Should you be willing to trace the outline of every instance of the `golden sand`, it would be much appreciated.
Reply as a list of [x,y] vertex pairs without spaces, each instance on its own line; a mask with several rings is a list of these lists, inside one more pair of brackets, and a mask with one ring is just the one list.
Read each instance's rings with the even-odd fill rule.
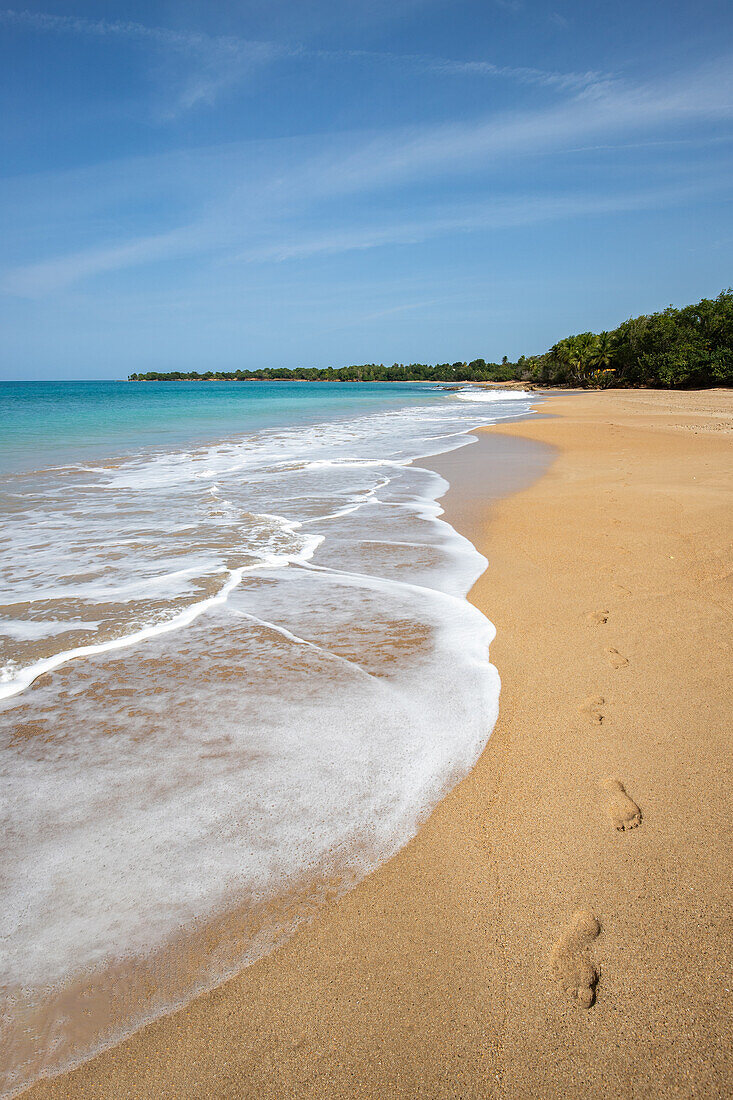
[[327,906],[286,945],[226,984],[63,1077],[30,1089],[33,1098],[296,1097],[437,1097],[570,1098],[723,1097],[733,1092],[729,964],[731,957],[731,560],[733,395],[729,393],[610,392],[552,397],[541,409],[556,415],[490,429],[486,434],[523,437],[558,449],[550,471],[533,486],[490,506],[486,441],[434,461],[450,475],[447,515],[486,554],[491,564],[470,595],[499,629],[491,654],[503,680],[500,720],[476,769],[441,804],[403,852],[338,902]]

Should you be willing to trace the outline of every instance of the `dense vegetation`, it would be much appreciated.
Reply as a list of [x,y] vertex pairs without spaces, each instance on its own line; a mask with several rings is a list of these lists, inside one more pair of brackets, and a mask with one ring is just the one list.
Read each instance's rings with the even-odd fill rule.
[[561,340],[543,355],[518,360],[517,374],[540,382],[565,383],[581,386],[627,386],[698,387],[733,384],[733,293],[730,289],[720,293],[716,299],[702,299],[699,303],[679,309],[670,306],[664,311],[627,320],[612,332],[584,333]]
[[251,380],[416,381],[450,382],[515,380],[586,387],[629,386],[674,387],[702,387],[714,385],[733,385],[733,292],[730,288],[713,299],[703,299],[697,304],[629,319],[610,332],[576,334],[558,342],[544,354],[521,358],[516,362],[488,363],[482,359],[430,366],[425,364],[370,364],[332,369],[300,368],[226,372],[187,373],[179,372],[132,374],[130,380],[246,381]]
[[356,381],[360,382],[399,381],[433,381],[440,382],[510,380],[516,377],[516,365],[507,363],[501,364],[486,363],[482,358],[469,363],[461,362],[432,365],[422,364],[375,364],[355,365],[336,369],[298,368],[269,368],[252,371],[216,372],[209,371],[202,374],[193,372],[150,372],[130,375],[129,380],[160,381],[178,381],[183,380],[206,381],[294,380],[317,381]]

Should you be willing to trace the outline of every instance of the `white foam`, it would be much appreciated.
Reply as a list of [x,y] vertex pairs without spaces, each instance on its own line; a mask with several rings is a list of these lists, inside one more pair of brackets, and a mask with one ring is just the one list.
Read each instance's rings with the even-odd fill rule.
[[38,620],[8,620],[0,619],[0,636],[21,640],[31,640],[48,637],[79,629],[87,631],[98,629],[99,621],[69,619],[64,621]]
[[105,643],[82,646],[60,652],[51,657],[33,663],[21,669],[16,669],[13,676],[0,684],[0,699],[9,698],[23,691],[40,676],[56,669],[74,660],[96,656],[136,645],[144,641],[182,628],[189,625],[209,608],[224,602],[229,594],[240,581],[244,572],[244,568],[231,572],[220,593],[215,596],[191,606],[180,614],[163,623],[148,627],[125,636],[113,639]]
[[489,403],[509,401],[518,401],[537,400],[536,395],[530,392],[522,390],[516,390],[486,389],[476,386],[463,390],[455,391],[454,396],[465,401]]
[[[271,568],[298,561],[307,561],[322,540],[322,536],[313,536],[307,540],[303,550],[300,555],[266,554],[256,564],[229,571],[228,578],[218,593],[214,596],[190,605],[186,610],[164,622],[149,626],[135,632],[100,643],[65,650],[20,669],[13,670],[12,678],[0,682],[0,699],[9,698],[23,691],[39,677],[79,658],[87,658],[127,648],[188,626],[208,610],[226,602],[231,593],[241,581],[245,573]],[[286,530],[294,530],[301,525],[282,522]],[[282,518],[269,516],[270,520]]]
[[[115,628],[117,635],[63,650],[63,636],[48,632],[46,656],[21,664],[10,651],[0,676],[0,732],[5,844],[0,859],[6,951],[1,986],[22,1001],[17,1027],[8,1008],[8,1092],[95,1050],[251,961],[296,925],[301,910],[291,905],[286,923],[272,922],[219,956],[214,949],[190,984],[131,1005],[122,1021],[113,1015],[119,992],[106,970],[165,948],[177,934],[237,905],[244,907],[332,877],[347,887],[404,844],[438,800],[476,761],[496,718],[500,680],[487,655],[493,626],[464,598],[486,560],[443,520],[438,500],[447,482],[414,462],[416,456],[466,445],[465,430],[489,418],[446,395],[445,404],[258,436],[192,452],[133,459],[111,470],[100,466],[83,491],[63,496],[63,472],[33,486],[16,532],[26,548],[11,570],[4,598],[35,592],[34,616],[79,623],[75,599],[95,608],[94,630]],[[84,975],[96,985],[99,1026],[82,1040],[71,1002],[53,1016],[55,1031],[29,1030],[27,1006]],[[223,496],[230,511],[225,524],[209,517]],[[491,420],[520,411],[515,395],[511,413],[492,407]],[[19,722],[33,729],[29,737],[13,736]]]

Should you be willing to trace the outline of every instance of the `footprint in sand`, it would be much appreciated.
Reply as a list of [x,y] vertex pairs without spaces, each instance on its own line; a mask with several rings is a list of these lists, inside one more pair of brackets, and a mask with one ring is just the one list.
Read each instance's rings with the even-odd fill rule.
[[551,964],[553,975],[562,988],[577,1006],[590,1009],[595,999],[595,989],[598,979],[598,972],[590,959],[588,949],[593,940],[599,935],[601,929],[598,920],[589,910],[577,910],[573,916],[568,926],[553,946],[551,954]]
[[615,829],[622,831],[635,828],[641,824],[642,816],[639,806],[628,796],[623,784],[617,779],[610,778],[603,781],[603,787],[607,794],[607,812]]
[[629,660],[616,649],[612,647],[609,647],[605,650],[610,663],[614,669],[619,669],[629,665]]
[[600,696],[589,696],[578,708],[579,712],[587,716],[590,721],[601,724],[605,718],[602,709],[605,703],[605,699]]
[[599,610],[587,613],[587,619],[591,622],[598,625],[608,623],[609,612],[606,608],[605,610]]

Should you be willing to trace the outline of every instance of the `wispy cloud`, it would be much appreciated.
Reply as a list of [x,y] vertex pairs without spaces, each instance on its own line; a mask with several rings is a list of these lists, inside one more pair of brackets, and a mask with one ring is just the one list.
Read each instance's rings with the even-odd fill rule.
[[560,13],[556,11],[552,11],[549,16],[549,21],[562,29],[567,29],[570,27],[570,23],[568,19]]
[[202,235],[200,226],[192,226],[166,233],[137,238],[125,243],[90,248],[36,263],[20,266],[8,274],[2,284],[7,291],[22,297],[37,297],[60,290],[79,281],[96,275],[174,258],[189,252],[202,253],[207,242],[211,245],[210,235]]
[[[591,93],[576,93],[551,107],[497,114],[467,122],[297,139],[290,142],[261,142],[186,152],[190,162],[183,175],[198,190],[196,214],[168,223],[167,232],[130,233],[127,239],[102,240],[88,247],[13,266],[1,281],[6,292],[24,295],[46,295],[96,275],[187,256],[215,256],[221,262],[280,262],[316,255],[420,242],[441,234],[505,228],[530,222],[678,203],[719,185],[710,172],[691,189],[643,187],[617,194],[580,194],[569,186],[565,195],[502,197],[506,167],[513,160],[562,155],[585,146],[631,147],[636,143],[687,139],[709,124],[733,120],[733,86],[729,56],[699,70],[640,85],[613,85]],[[101,214],[100,180],[109,190],[111,209],[119,200],[119,177],[146,180],[150,189],[177,186],[175,164],[138,158],[132,171],[110,165],[103,175],[76,176],[72,187],[82,207],[88,191]],[[487,198],[462,204],[457,188],[452,209],[436,209],[428,194],[438,178],[466,179]],[[46,178],[23,225],[40,216],[55,185]],[[27,188],[20,181],[12,187],[20,203]],[[399,211],[405,206],[415,213],[406,219]]]
[[666,208],[685,204],[723,188],[720,179],[701,183],[648,188],[623,194],[591,194],[584,192],[503,196],[480,204],[462,205],[451,211],[431,209],[424,210],[419,218],[360,227],[349,226],[327,232],[299,235],[288,232],[280,241],[253,247],[232,258],[234,262],[281,262],[352,251],[360,251],[392,245],[418,244],[437,237],[477,231],[503,230],[554,221]]
[[118,20],[92,20],[87,18],[11,9],[0,10],[0,21],[41,33],[68,34],[107,39],[123,39],[176,54],[188,62],[189,75],[178,95],[176,109],[188,109],[199,103],[212,103],[223,89],[243,79],[257,69],[291,52],[271,42],[244,39],[236,36],[214,36]]
[[723,188],[719,179],[699,183],[647,188],[623,194],[589,194],[585,192],[501,196],[482,203],[423,209],[419,216],[359,225],[348,224],[318,231],[300,231],[287,224],[269,226],[265,238],[238,251],[231,251],[248,236],[263,235],[254,222],[232,226],[202,222],[174,232],[139,238],[126,244],[95,248],[21,267],[7,274],[2,283],[4,291],[23,297],[36,297],[60,290],[88,277],[146,264],[209,253],[218,254],[227,265],[277,263],[386,247],[420,244],[438,237],[480,231],[504,230],[549,222],[680,206]]
[[445,58],[424,54],[408,54],[352,49],[331,50],[230,36],[214,36],[147,25],[129,21],[99,20],[12,9],[0,10],[0,21],[40,33],[71,34],[107,39],[124,39],[173,53],[188,60],[191,70],[176,103],[177,110],[185,110],[201,103],[212,104],[221,92],[250,76],[256,71],[278,61],[299,59],[312,62],[357,63],[392,67],[402,72],[409,70],[451,77],[496,78],[566,90],[586,88],[611,79],[609,75],[597,71],[559,72],[524,66],[502,65],[489,60],[466,60]]
[[579,89],[602,83],[606,84],[614,78],[610,74],[594,70],[574,72],[551,71],[532,67],[500,65],[487,60],[457,60],[428,55],[406,54],[357,50],[344,51],[306,51],[312,56],[337,60],[362,60],[375,63],[389,63],[402,69],[406,67],[434,75],[505,78],[524,84],[531,84],[568,90]]
[[501,158],[564,149],[592,138],[617,139],[633,134],[648,133],[690,123],[733,119],[733,68],[730,57],[683,77],[646,84],[605,87],[544,109],[509,112],[465,123],[451,123],[401,133],[399,141],[381,136],[338,166],[341,186],[346,188],[389,179],[393,184],[422,172],[461,172]]

